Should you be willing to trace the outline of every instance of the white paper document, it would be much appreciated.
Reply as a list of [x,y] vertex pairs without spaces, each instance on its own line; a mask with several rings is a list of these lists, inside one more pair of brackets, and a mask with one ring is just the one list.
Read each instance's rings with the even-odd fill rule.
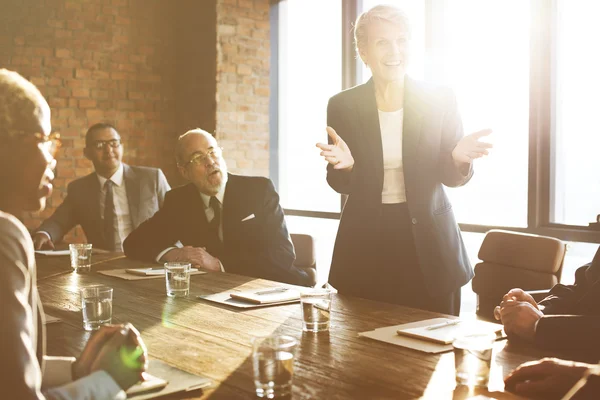
[[[368,338],[400,346],[409,348],[427,353],[435,354],[452,351],[452,344],[442,344],[429,340],[419,339],[405,335],[398,334],[398,330],[409,330],[419,328],[423,329],[430,326],[447,322],[449,318],[436,318],[432,319],[420,321],[411,323],[385,327],[379,328],[372,331],[364,332],[359,333],[359,336]],[[472,321],[461,321],[464,322],[463,329],[467,327],[471,327],[475,324],[480,323],[484,323],[484,321]],[[502,338],[506,337],[503,331],[498,337]],[[452,330],[461,324],[449,326]],[[484,324],[499,325],[485,322]],[[448,329],[445,327],[439,329]]]
[[46,314],[45,313],[44,322],[47,326],[49,324],[61,322],[61,319],[57,317],[56,317]]
[[231,296],[232,293],[242,293],[240,292],[221,292],[223,293],[210,294],[212,295],[196,296],[201,299],[226,305],[238,308],[247,309],[270,306],[287,304],[296,303],[300,301],[299,297],[295,299],[275,302],[269,303],[253,303],[233,298]]
[[70,254],[70,250],[36,250],[35,253],[40,255],[49,256],[69,256]]
[[230,293],[230,296],[234,299],[256,304],[266,304],[279,303],[289,301],[295,301],[300,299],[300,291],[283,287],[271,288]]
[[[165,275],[165,269],[163,268],[139,268],[135,269],[125,269],[126,273],[143,276],[154,276],[158,275],[163,276]],[[189,272],[191,273],[196,272],[199,270],[196,268],[190,268]]]

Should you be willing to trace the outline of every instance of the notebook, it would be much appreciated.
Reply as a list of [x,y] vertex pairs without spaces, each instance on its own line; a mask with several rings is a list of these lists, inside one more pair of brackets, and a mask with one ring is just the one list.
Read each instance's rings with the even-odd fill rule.
[[230,293],[231,298],[254,304],[268,304],[292,301],[300,299],[300,293],[298,290],[283,287],[279,288],[272,288]]
[[401,335],[445,345],[452,343],[458,336],[471,333],[493,333],[497,336],[502,333],[503,325],[479,320],[465,320],[445,318],[435,318],[428,320],[422,321],[424,325],[416,327],[401,327],[396,331],[398,335]]
[[[285,301],[281,301],[265,304],[252,303],[246,300],[239,300],[231,297],[231,291],[222,292],[208,295],[203,295],[195,296],[200,299],[240,309],[246,309],[244,310],[266,307],[284,305],[295,303],[299,302],[301,300],[296,299]],[[143,279],[149,279],[147,278],[140,278]]]
[[39,255],[50,256],[69,256],[70,254],[70,250],[66,249],[68,250],[36,250],[35,253]]
[[140,382],[129,388],[126,392],[127,398],[131,398],[135,395],[141,394],[149,392],[153,392],[164,388],[168,385],[168,381],[164,379],[154,376],[146,372],[143,373],[144,378],[144,382]]
[[127,399],[143,400],[155,398],[178,393],[187,392],[204,388],[209,387],[212,383],[208,378],[198,375],[192,374],[169,365],[157,359],[152,359],[149,361],[148,372],[156,379],[149,383],[147,387],[143,387],[143,383],[135,385],[127,391]]
[[[142,276],[154,276],[161,275],[161,276],[165,275],[165,269],[163,268],[153,269],[155,268],[137,268],[135,269],[126,269],[125,272],[130,274]],[[190,268],[189,272],[196,272],[199,270],[196,268]]]

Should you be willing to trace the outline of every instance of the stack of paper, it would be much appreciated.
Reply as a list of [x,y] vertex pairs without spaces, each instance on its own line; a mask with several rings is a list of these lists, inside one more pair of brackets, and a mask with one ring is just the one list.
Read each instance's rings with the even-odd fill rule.
[[243,309],[249,309],[263,307],[296,303],[300,301],[300,294],[299,290],[288,288],[272,288],[270,289],[258,289],[250,291],[229,291],[208,295],[196,296],[199,298],[205,300],[230,306]]
[[[126,269],[125,272],[130,274],[142,276],[157,276],[155,275],[164,276],[165,274],[165,269],[160,267],[159,268],[155,268],[149,267],[151,268],[142,268],[130,269]],[[189,271],[191,273],[196,272],[199,270],[196,268],[190,268]]]
[[[484,332],[497,333],[497,338],[502,338],[506,337],[502,329],[503,325],[477,320],[457,320],[446,318],[435,318],[431,319],[405,324],[379,328],[372,331],[359,333],[360,336],[401,346],[428,353],[436,354],[452,350],[452,342],[458,335],[471,332]],[[460,321],[458,324],[453,321]]]
[[68,250],[36,250],[35,253],[39,255],[50,256],[69,256],[70,254],[70,250],[66,249]]
[[252,290],[254,291],[234,292],[230,293],[231,298],[256,304],[267,304],[285,302],[300,299],[300,293],[299,291],[287,288],[270,288],[272,289]]

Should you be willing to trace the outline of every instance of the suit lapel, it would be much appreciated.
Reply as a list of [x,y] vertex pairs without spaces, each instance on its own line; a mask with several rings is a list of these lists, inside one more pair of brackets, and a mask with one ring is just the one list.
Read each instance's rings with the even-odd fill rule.
[[360,126],[357,137],[360,139],[355,142],[365,147],[365,157],[363,162],[367,161],[369,165],[368,170],[375,172],[375,176],[379,177],[381,174],[381,182],[383,182],[383,155],[381,135],[379,118],[375,95],[375,89],[372,77],[366,84],[362,85],[360,90],[356,99],[356,110],[359,116]]
[[208,223],[204,209],[204,203],[197,188],[193,183],[189,183],[186,187],[189,193],[184,197],[187,201],[183,207],[183,215],[192,222],[189,226],[191,227],[190,238],[191,244],[197,246],[199,245],[206,246],[207,228]]
[[235,221],[235,216],[239,207],[237,206],[238,199],[243,199],[243,194],[239,192],[239,188],[236,182],[236,177],[228,173],[228,179],[225,190],[223,201],[222,213],[223,243],[225,250],[227,245],[230,233],[235,230],[231,228]]
[[129,212],[132,225],[135,229],[140,224],[139,217],[139,211],[138,206],[140,203],[140,182],[132,168],[125,164],[123,164],[124,172],[124,179],[126,190],[127,199],[129,208]]

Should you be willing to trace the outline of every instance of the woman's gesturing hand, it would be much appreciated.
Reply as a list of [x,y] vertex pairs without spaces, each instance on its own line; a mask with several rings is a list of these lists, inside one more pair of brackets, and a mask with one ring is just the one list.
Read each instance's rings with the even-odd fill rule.
[[484,129],[463,137],[456,145],[452,152],[452,156],[456,164],[465,163],[469,163],[476,159],[488,154],[488,149],[493,147],[492,143],[482,142],[479,139],[492,133],[492,129]]
[[322,156],[331,164],[332,164],[334,169],[351,171],[355,163],[350,150],[347,145],[339,136],[334,129],[328,126],[326,129],[329,136],[332,140],[333,144],[317,143],[316,146],[322,150],[320,154]]

